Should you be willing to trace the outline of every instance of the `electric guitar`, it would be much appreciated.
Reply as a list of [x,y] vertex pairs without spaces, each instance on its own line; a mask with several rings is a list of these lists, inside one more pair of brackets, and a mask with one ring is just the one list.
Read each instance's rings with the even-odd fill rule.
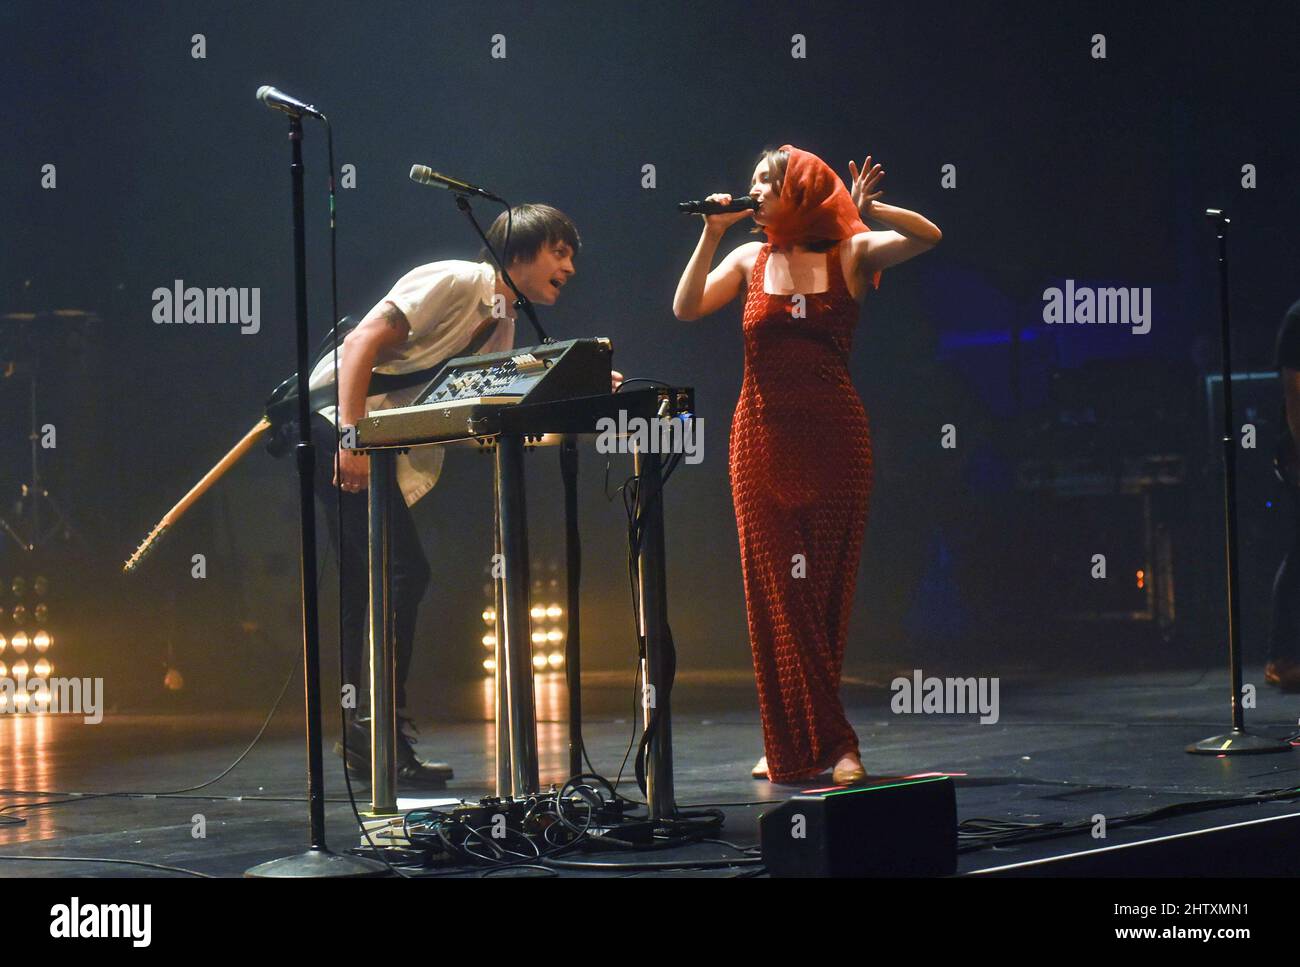
[[[264,416],[158,522],[123,565],[124,574],[133,572],[191,506],[252,449],[266,435],[267,449],[275,457],[285,455],[298,438],[297,420],[298,414],[297,373],[277,385],[266,402]],[[371,396],[427,383],[435,377],[446,363],[446,358],[429,367],[403,374],[372,374],[366,395]],[[314,413],[334,403],[336,387],[331,383],[309,391],[308,410]],[[487,324],[465,348],[451,357],[476,354],[496,328]],[[317,349],[311,369],[331,350],[335,336],[332,330]],[[339,341],[356,326],[352,317],[344,317],[337,326]]]

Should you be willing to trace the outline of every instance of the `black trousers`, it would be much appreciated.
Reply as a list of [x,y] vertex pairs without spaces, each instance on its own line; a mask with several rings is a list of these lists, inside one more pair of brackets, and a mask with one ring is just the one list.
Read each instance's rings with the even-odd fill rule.
[[1293,512],[1293,537],[1291,546],[1276,572],[1272,592],[1272,611],[1269,638],[1269,661],[1300,660],[1300,490],[1293,486],[1286,486]]
[[[369,714],[367,647],[369,635],[368,518],[368,492],[342,492],[333,484],[336,431],[330,422],[317,414],[312,417],[312,437],[315,450],[315,478],[317,501],[325,510],[330,541],[342,573],[342,628],[343,684],[356,685],[358,714]],[[410,666],[418,607],[430,583],[430,569],[410,511],[400,493],[394,488],[391,505],[391,601],[393,610],[396,659],[396,707],[403,708],[407,704],[406,681]],[[340,497],[343,517],[341,536],[337,514]]]

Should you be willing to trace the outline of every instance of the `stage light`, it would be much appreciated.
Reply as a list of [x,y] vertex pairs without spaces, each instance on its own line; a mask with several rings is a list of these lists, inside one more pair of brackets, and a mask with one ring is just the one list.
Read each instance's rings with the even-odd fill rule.
[[492,658],[483,659],[483,666],[486,672],[491,673],[495,672],[496,666],[496,661]]
[[1144,589],[1144,584],[1145,572],[1140,569],[1136,573],[1136,583],[1138,589]]
[[552,618],[557,618],[561,616],[564,610],[557,604],[553,604],[546,609],[546,616]]
[[0,678],[8,677],[8,668],[6,664],[2,661],[0,661]]
[[0,634],[0,652],[2,652],[7,645],[8,641],[5,635]]
[[33,616],[37,622],[44,623],[48,618],[48,606],[43,602],[34,605]]
[[540,654],[533,655],[533,661],[534,667],[540,670],[545,668],[547,664],[547,660],[545,656]]
[[489,608],[482,611],[482,618],[484,622],[490,624],[495,621],[495,613],[494,609]]
[[21,659],[13,664],[13,674],[15,678],[27,677],[29,670],[27,661]]
[[545,617],[546,611],[542,606],[535,606],[531,608],[530,612],[531,618],[538,619]]
[[494,647],[496,644],[496,638],[495,634],[488,633],[482,637],[482,644],[487,647]]
[[48,592],[49,582],[44,576],[36,576],[34,583],[34,591],[37,596],[43,596]]
[[557,642],[563,639],[563,634],[561,630],[556,628],[553,628],[546,633],[546,639],[551,642]]
[[13,610],[12,616],[14,624],[21,625],[25,623],[26,619],[26,606],[19,604]]
[[29,640],[25,631],[19,631],[14,633],[11,639],[11,644],[16,654],[21,654],[25,652],[28,646]]
[[538,644],[543,643],[546,639],[545,633],[540,631],[533,631],[531,637],[531,639],[534,644]]
[[26,711],[29,699],[29,694],[24,691],[16,691],[13,695],[14,707],[16,711],[21,712]]
[[39,678],[48,678],[52,671],[52,665],[47,658],[40,658],[35,663],[33,667],[35,676]]
[[52,637],[44,630],[38,630],[32,640],[32,642],[37,652],[43,653],[48,650],[52,643]]
[[26,591],[26,579],[20,576],[13,577],[11,585],[11,592],[16,597],[22,597]]
[[564,655],[560,652],[553,652],[546,658],[550,667],[558,669],[564,664]]

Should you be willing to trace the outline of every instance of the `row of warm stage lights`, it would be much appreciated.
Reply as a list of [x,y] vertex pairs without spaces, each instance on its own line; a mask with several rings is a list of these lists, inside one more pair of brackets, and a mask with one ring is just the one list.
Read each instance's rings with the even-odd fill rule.
[[[30,667],[26,658],[12,659],[12,666],[0,659],[0,678],[26,679],[30,676],[36,679],[49,680],[54,666],[44,654],[53,645],[53,636],[42,628],[29,635],[23,627],[28,620],[28,607],[20,602],[14,606],[10,615],[16,628],[8,637],[0,633],[0,656],[11,646],[15,656],[23,656],[30,646],[39,656]],[[0,691],[0,712],[21,712],[43,709],[49,702],[49,692],[44,690],[30,691],[20,688],[10,694]],[[46,602],[38,601],[31,608],[31,617],[39,624],[48,621],[49,609]],[[17,575],[12,581],[9,589],[15,598],[25,598],[28,588],[26,578]],[[43,597],[49,592],[49,581],[44,575],[38,575],[33,580],[31,589],[36,597]]]
[[[41,657],[35,661],[34,665],[29,668],[28,662],[24,659],[19,659],[12,664],[12,673],[15,678],[25,678],[29,676],[37,678],[48,679],[53,670],[53,665],[47,658]],[[0,678],[7,678],[10,673],[10,667],[4,662],[0,660]]]
[[[529,612],[535,626],[531,636],[534,652],[532,661],[536,670],[557,670],[563,667],[565,658],[561,645],[564,639],[564,631],[558,626],[543,630],[536,627],[537,623],[545,620],[558,621],[563,615],[563,608],[556,603],[548,606],[534,605]],[[495,631],[496,617],[495,609],[490,607],[482,611],[482,619],[489,629],[482,637],[482,643],[486,648],[495,649],[497,642]],[[489,674],[495,673],[496,667],[495,656],[483,659],[483,669]],[[547,646],[557,650],[546,651]]]
[[[17,628],[8,638],[0,633],[0,655],[11,645],[16,656],[24,654],[30,645],[39,653],[45,653],[52,645],[52,637],[47,630],[40,629],[30,636],[24,628],[28,617],[28,607],[19,602],[13,608],[11,615],[13,623]],[[21,576],[14,576],[9,589],[15,598],[21,599],[26,595],[28,588],[27,580]],[[48,621],[48,605],[43,600],[34,604],[31,609],[31,616],[38,624]],[[49,592],[49,581],[44,575],[37,575],[32,582],[32,590],[36,597],[42,597]],[[14,665],[14,675],[27,674],[27,661],[17,661]],[[37,663],[38,668],[45,666],[47,670],[44,674],[38,672],[38,677],[48,677],[49,662],[41,658]],[[0,677],[7,677],[8,671],[4,662],[0,660]]]
[[9,639],[0,633],[0,654],[11,644],[15,653],[20,655],[27,651],[29,644],[39,653],[45,653],[52,644],[52,637],[44,630],[37,631],[30,639],[26,632],[21,630],[13,633]]
[[[0,691],[0,713],[8,713],[41,712],[47,709],[51,701],[49,688],[43,688],[30,691],[20,687],[11,692]],[[48,680],[53,670],[52,664],[45,657],[37,660],[32,670],[36,679]],[[13,676],[21,682],[28,674],[27,661],[21,660],[13,664]],[[3,662],[0,662],[0,677],[8,676],[8,670]]]

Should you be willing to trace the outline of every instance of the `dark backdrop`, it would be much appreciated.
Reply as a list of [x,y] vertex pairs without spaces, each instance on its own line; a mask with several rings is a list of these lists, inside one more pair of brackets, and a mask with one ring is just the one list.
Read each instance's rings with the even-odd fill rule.
[[[46,358],[43,405],[61,433],[44,469],[83,538],[59,558],[78,667],[115,670],[124,701],[156,696],[169,663],[189,673],[190,693],[257,698],[276,684],[296,649],[296,520],[292,466],[255,453],[206,499],[137,577],[122,579],[116,567],[165,509],[257,419],[264,394],[294,368],[287,156],[284,119],[254,102],[257,86],[272,83],[325,109],[336,127],[338,163],[355,165],[357,184],[339,196],[339,288],[343,311],[365,311],[407,268],[436,258],[471,257],[478,248],[449,196],[411,184],[405,173],[417,161],[489,186],[514,201],[548,201],[572,215],[584,238],[575,282],[544,319],[554,336],[609,335],[622,371],[696,386],[706,459],[674,477],[668,502],[671,611],[682,669],[746,669],[749,660],[725,443],[742,373],[739,303],[696,324],[672,318],[671,294],[699,231],[673,204],[715,190],[743,191],[759,148],[789,141],[816,152],[847,176],[847,159],[873,154],[887,169],[885,200],[926,214],[945,232],[938,250],[886,274],[860,325],[852,370],[873,422],[877,480],[848,653],[849,670],[946,665],[964,674],[997,674],[1013,663],[1033,668],[1213,661],[1221,634],[1214,452],[1199,392],[1218,361],[1214,244],[1202,210],[1219,205],[1232,213],[1237,368],[1267,370],[1275,327],[1297,291],[1297,21],[1294,4],[608,3],[7,3],[0,11],[0,70],[5,80],[0,311],[81,307],[102,315],[83,348]],[[1085,553],[1066,586],[1033,580],[1065,535],[1090,548],[1069,505],[1020,495],[1012,483],[1060,377],[1100,365],[1097,402],[1124,415],[1128,434],[1164,445],[1151,373],[1191,400],[1173,418],[1192,468],[1173,502],[1185,614],[1177,640],[1105,651],[1115,626],[1025,627],[1092,592]],[[435,587],[423,609],[416,681],[480,674],[484,566],[490,537],[488,460],[457,454],[416,514],[435,565]],[[626,670],[634,658],[619,505],[600,497],[604,458],[583,456],[588,667]],[[1153,288],[1154,320],[1150,335],[1042,325],[1042,289],[1065,280]],[[153,324],[150,291],[179,278],[191,285],[261,287],[262,332]],[[306,142],[313,337],[329,320],[324,129],[309,123]],[[530,456],[534,553],[544,568],[560,558],[558,467],[552,450]],[[1280,551],[1272,493],[1243,507],[1257,591]],[[25,387],[5,380],[5,501],[24,477]],[[1262,657],[1262,596],[1248,613],[1251,657]],[[208,579],[190,578],[190,554],[207,554]],[[958,426],[958,449],[939,448],[942,424]],[[57,165],[57,189],[40,188],[45,163]],[[1258,187],[1242,188],[1242,165],[1257,167]],[[941,188],[941,166],[956,166],[956,188]],[[792,34],[806,37],[806,58],[791,58]],[[506,36],[506,58],[491,58],[492,35]],[[1096,33],[1106,35],[1106,59],[1089,56]],[[191,57],[191,36],[202,33],[207,57]],[[5,573],[26,567],[6,544]],[[656,188],[642,188],[644,164],[655,165]]]

